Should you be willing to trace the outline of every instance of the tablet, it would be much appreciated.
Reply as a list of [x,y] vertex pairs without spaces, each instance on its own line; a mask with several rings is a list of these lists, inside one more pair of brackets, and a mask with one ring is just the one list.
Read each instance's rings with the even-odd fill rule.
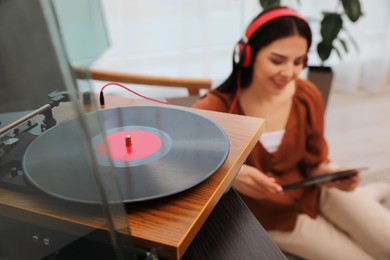
[[294,189],[302,188],[308,186],[316,185],[328,182],[345,179],[349,178],[355,175],[359,172],[368,168],[357,168],[355,169],[350,169],[336,172],[322,175],[313,177],[310,177],[300,181],[294,182],[288,184],[282,185],[282,187],[284,191]]

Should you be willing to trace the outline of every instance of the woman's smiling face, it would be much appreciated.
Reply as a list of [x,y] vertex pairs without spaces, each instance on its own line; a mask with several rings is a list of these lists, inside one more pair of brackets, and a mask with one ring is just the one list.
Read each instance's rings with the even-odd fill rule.
[[278,93],[284,90],[290,82],[296,79],[298,75],[305,65],[307,54],[307,42],[304,37],[297,35],[282,38],[274,41],[260,50],[257,54],[254,63],[254,70],[252,84],[255,86],[261,87],[265,92]]

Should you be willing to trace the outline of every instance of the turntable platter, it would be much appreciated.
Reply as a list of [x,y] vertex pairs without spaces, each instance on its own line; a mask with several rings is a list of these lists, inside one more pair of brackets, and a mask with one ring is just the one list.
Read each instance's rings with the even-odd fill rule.
[[[226,159],[229,151],[229,141],[223,129],[210,120],[193,112],[171,107],[149,106],[133,106],[104,110],[87,114],[83,122],[79,119],[73,119],[51,128],[32,142],[25,152],[22,163],[27,180],[39,189],[49,194],[62,199],[85,203],[100,203],[101,199],[96,183],[96,178],[100,178],[104,185],[107,194],[114,193],[118,185],[124,202],[136,202],[154,199],[172,195],[190,188],[204,181],[220,168]],[[116,179],[111,178],[113,171]],[[91,134],[86,138],[86,132]],[[82,131],[85,127],[89,131]]]

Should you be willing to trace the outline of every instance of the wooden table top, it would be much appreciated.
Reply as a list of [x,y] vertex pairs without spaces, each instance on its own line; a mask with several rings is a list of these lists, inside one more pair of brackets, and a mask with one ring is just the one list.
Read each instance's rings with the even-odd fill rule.
[[[222,196],[229,188],[235,176],[261,135],[264,120],[255,118],[182,107],[178,108],[192,111],[210,119],[224,129],[230,141],[230,150],[226,160],[219,170],[205,181],[190,189],[172,196],[150,201],[125,205],[130,232],[134,242],[137,246],[149,248],[155,247],[161,257],[171,259],[179,259],[184,253]],[[0,209],[3,215],[22,221],[26,216],[30,219],[39,219],[33,216],[45,216],[38,224],[47,225],[50,221],[52,228],[61,227],[69,232],[73,225],[99,228],[104,225],[104,221],[94,209],[86,209],[79,206],[66,206],[57,200],[39,194],[33,195],[0,187]],[[156,105],[156,103],[123,99],[114,97],[106,97],[106,108],[133,105]],[[59,115],[63,112],[59,108],[55,108],[54,113]]]

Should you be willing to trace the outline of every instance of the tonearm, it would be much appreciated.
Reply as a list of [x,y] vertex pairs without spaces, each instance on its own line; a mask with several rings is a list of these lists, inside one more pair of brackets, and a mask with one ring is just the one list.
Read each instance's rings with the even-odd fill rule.
[[30,119],[42,113],[44,116],[43,122],[41,126],[41,130],[44,131],[56,125],[56,121],[53,116],[52,109],[56,106],[58,106],[60,102],[65,101],[69,101],[69,94],[63,91],[58,91],[56,90],[48,95],[51,101],[47,104],[42,106],[28,114],[0,129],[0,138],[2,137],[12,130],[16,128]]

